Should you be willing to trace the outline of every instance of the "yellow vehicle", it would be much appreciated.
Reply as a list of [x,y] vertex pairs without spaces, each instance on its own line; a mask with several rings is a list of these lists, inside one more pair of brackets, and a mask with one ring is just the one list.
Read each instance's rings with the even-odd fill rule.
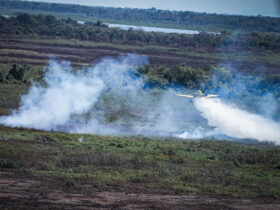
[[201,90],[198,90],[196,94],[191,95],[179,94],[175,94],[178,96],[190,98],[203,97],[209,98],[213,98],[218,97],[218,95],[210,94],[206,94],[208,95],[203,94]]

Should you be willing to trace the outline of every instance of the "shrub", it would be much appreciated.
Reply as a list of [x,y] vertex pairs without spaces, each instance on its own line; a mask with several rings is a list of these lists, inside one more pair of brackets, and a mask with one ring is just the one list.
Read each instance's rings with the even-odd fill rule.
[[8,159],[0,159],[0,168],[12,169],[16,169],[20,167],[19,164],[12,160]]

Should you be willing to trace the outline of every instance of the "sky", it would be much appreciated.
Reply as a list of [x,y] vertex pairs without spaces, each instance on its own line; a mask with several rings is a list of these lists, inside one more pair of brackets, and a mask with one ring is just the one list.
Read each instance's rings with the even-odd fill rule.
[[150,8],[154,7],[158,9],[162,9],[171,10],[205,12],[210,13],[227,14],[250,15],[254,15],[273,16],[280,17],[280,0],[28,0],[31,1],[36,1],[58,3],[78,4],[82,5],[97,6],[123,7],[136,8]]

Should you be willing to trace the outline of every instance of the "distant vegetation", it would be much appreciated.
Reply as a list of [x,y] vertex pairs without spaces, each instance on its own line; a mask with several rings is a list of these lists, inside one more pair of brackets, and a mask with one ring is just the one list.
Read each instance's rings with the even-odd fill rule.
[[109,28],[100,21],[95,22],[89,22],[83,25],[78,23],[71,18],[63,19],[58,19],[52,15],[30,15],[26,13],[10,18],[0,17],[0,32],[2,36],[7,35],[36,36],[45,36],[65,38],[69,39],[73,38],[81,40],[87,40],[97,42],[101,42],[136,45],[156,45],[176,47],[187,48],[202,48],[210,50],[218,49],[243,49],[248,50],[253,49],[280,50],[280,35],[272,34],[265,34],[254,32],[247,34],[233,34],[224,31],[220,34],[212,34],[203,32],[195,35],[171,34],[160,33],[129,30],[127,31],[116,28]]
[[[191,90],[201,89],[205,92],[209,91],[213,93],[217,93],[222,97],[228,98],[235,101],[237,103],[239,102],[244,103],[244,101],[248,102],[248,106],[253,110],[258,111],[258,101],[269,94],[275,98],[277,104],[280,104],[280,75],[254,76],[247,76],[237,73],[231,72],[223,68],[219,68],[210,66],[203,69],[189,67],[185,64],[181,64],[173,67],[160,66],[156,67],[149,65],[139,68],[138,73],[149,83],[149,87],[166,88],[173,86],[185,88]],[[280,118],[280,108],[275,109],[275,117]]]
[[[203,69],[190,67],[185,64],[180,64],[172,67],[168,67],[163,65],[159,66],[145,65],[138,68],[135,73],[139,76],[143,78],[146,83],[145,87],[152,89],[166,89],[170,87],[175,87],[182,90],[186,89],[195,91],[195,90],[200,89],[204,92],[218,93],[222,97],[228,98],[235,101],[235,103],[247,103],[248,107],[256,112],[261,111],[257,103],[267,97],[267,100],[271,100],[268,95],[275,97],[275,103],[280,104],[280,75],[252,76],[246,76],[230,72],[223,68],[219,68],[211,66],[206,67]],[[1,87],[11,86],[11,87],[24,85],[26,90],[32,80],[42,83],[42,79],[44,74],[43,67],[26,65],[15,65],[6,65],[2,68],[0,68],[0,94],[1,92]],[[273,116],[276,119],[280,119],[280,109],[278,106],[275,110]],[[8,101],[12,102],[11,99],[3,99],[0,102],[0,106]],[[14,101],[12,107],[16,107],[18,102],[19,101]]]
[[11,65],[5,65],[0,67],[0,83],[5,84],[25,83],[30,84],[30,81],[33,80],[40,81],[43,76],[43,69],[42,67],[38,67],[27,65],[20,65],[15,64]]
[[[249,78],[251,80],[251,86],[255,87],[256,91],[271,89],[271,92],[280,93],[280,75],[267,75],[262,77],[246,76],[233,73],[223,68],[219,68],[211,66],[205,67],[204,69],[191,67],[183,63],[184,64],[179,64],[172,67],[168,67],[164,65],[156,66],[150,65],[140,66],[135,73],[143,78],[148,84],[150,88],[167,88],[171,86],[178,86],[189,89],[202,89],[204,90],[217,88],[221,88],[226,86],[238,78],[239,81]],[[44,74],[43,67],[37,66],[12,64],[14,65],[6,65],[0,68],[0,83],[6,83],[6,84],[18,82],[23,83],[28,83],[32,80],[39,81],[41,82]],[[218,83],[214,82],[218,80]],[[276,95],[280,98],[280,95]]]
[[19,1],[0,0],[0,8],[13,9],[18,9],[51,12],[62,13],[83,14],[85,17],[95,19],[101,19],[105,21],[113,20],[116,22],[123,22],[133,24],[155,25],[185,28],[204,28],[212,30],[220,30],[224,29],[229,30],[233,30],[271,32],[280,32],[280,19],[278,18],[255,16],[250,17],[244,16],[222,15],[192,12],[188,11],[174,11],[150,9],[139,9],[117,8],[94,7],[66,4],[44,3]]

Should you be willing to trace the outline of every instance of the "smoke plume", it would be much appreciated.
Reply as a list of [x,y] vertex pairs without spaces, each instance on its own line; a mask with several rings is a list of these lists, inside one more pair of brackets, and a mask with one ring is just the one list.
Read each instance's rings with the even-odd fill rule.
[[[20,126],[46,130],[53,130],[77,133],[87,133],[107,135],[135,135],[158,136],[172,136],[189,139],[200,139],[222,135],[242,139],[250,139],[280,143],[280,127],[278,123],[269,118],[272,113],[266,113],[264,117],[257,114],[250,113],[235,106],[230,102],[217,99],[197,98],[191,101],[186,98],[176,96],[177,89],[171,88],[167,89],[151,88],[137,72],[138,67],[148,63],[146,56],[129,55],[116,58],[104,58],[90,67],[85,67],[77,72],[71,69],[70,63],[50,61],[45,73],[43,84],[34,83],[27,94],[22,96],[19,108],[13,111],[10,116],[4,116],[0,118],[1,124],[14,127]],[[265,101],[274,99],[271,95],[267,95]],[[183,88],[179,87],[183,91],[190,91]],[[225,90],[222,96],[226,98]],[[217,83],[222,79],[216,78]]]
[[238,109],[238,108],[228,104],[222,103],[222,101],[218,99],[199,98],[194,100],[195,107],[201,112],[203,117],[207,119],[209,126],[213,126],[216,134],[224,134],[233,137],[243,139],[256,139],[260,141],[271,141],[280,144],[280,124],[275,122],[272,120],[255,114],[249,113],[243,110]]
[[34,84],[27,95],[22,96],[21,100],[21,104],[18,110],[14,111],[11,116],[1,118],[1,122],[9,126],[21,126],[29,128],[33,128],[49,130],[56,126],[65,124],[70,118],[71,114],[81,114],[87,111],[97,99],[104,85],[102,80],[84,75],[78,75],[74,74],[69,71],[69,64],[65,63],[59,64],[53,61],[50,61],[44,81],[46,82],[46,87],[38,84]]

